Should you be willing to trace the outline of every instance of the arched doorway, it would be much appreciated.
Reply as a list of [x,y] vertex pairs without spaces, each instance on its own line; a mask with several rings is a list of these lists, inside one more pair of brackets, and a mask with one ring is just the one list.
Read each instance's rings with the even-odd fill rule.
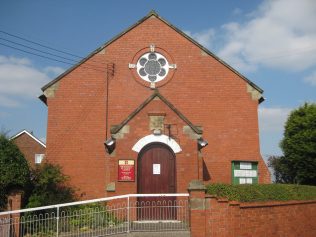
[[[163,193],[176,193],[176,162],[174,153],[167,145],[160,143],[151,143],[143,148],[139,154],[138,159],[138,168],[137,183],[138,193],[142,194]],[[160,216],[163,215],[168,215],[168,219],[175,219],[176,217],[175,208],[173,208],[176,198],[174,197],[142,197],[138,199],[139,204],[138,219],[166,219],[166,216]],[[147,208],[150,204],[151,208]]]

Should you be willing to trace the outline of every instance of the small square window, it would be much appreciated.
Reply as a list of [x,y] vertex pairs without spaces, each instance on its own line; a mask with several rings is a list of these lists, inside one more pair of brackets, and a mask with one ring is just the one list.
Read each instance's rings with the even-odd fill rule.
[[44,154],[35,154],[35,164],[40,164],[44,158]]

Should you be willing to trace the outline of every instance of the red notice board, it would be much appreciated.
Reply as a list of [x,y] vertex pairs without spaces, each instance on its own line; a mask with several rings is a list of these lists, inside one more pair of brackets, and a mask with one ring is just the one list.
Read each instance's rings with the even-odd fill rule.
[[118,167],[118,181],[135,181],[135,161],[133,160],[119,160]]

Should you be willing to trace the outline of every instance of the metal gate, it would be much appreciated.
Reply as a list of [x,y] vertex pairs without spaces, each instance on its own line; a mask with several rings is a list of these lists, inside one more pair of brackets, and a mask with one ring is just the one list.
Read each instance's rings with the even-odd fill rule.
[[[188,194],[131,194],[91,200],[34,208],[4,212],[0,212],[0,237],[16,237],[31,236],[37,237],[42,236],[49,237],[58,236],[56,237],[95,236],[101,236],[140,231],[162,232],[165,231],[184,231],[189,230],[189,222]],[[175,201],[164,201],[163,197],[175,197]],[[142,203],[138,201],[138,197],[145,197],[147,201]],[[157,201],[157,197],[161,197],[161,201]],[[143,215],[147,218],[138,218]],[[149,201],[151,197],[155,201]]]

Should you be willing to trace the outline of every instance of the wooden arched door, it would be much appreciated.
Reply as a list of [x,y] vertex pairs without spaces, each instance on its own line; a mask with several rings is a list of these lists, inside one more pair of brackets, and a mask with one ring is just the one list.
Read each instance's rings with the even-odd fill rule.
[[[148,145],[142,149],[139,155],[138,160],[138,193],[142,194],[163,193],[176,193],[176,164],[175,155],[169,147],[160,143],[154,143]],[[155,198],[151,197],[149,198],[143,197],[138,199],[139,205],[138,219],[176,219],[176,214],[173,207],[176,199],[175,197],[163,197]],[[150,211],[146,212],[145,205],[149,205],[153,206]],[[161,216],[161,213],[166,213],[164,214],[169,216]],[[167,205],[171,207],[166,207]]]

